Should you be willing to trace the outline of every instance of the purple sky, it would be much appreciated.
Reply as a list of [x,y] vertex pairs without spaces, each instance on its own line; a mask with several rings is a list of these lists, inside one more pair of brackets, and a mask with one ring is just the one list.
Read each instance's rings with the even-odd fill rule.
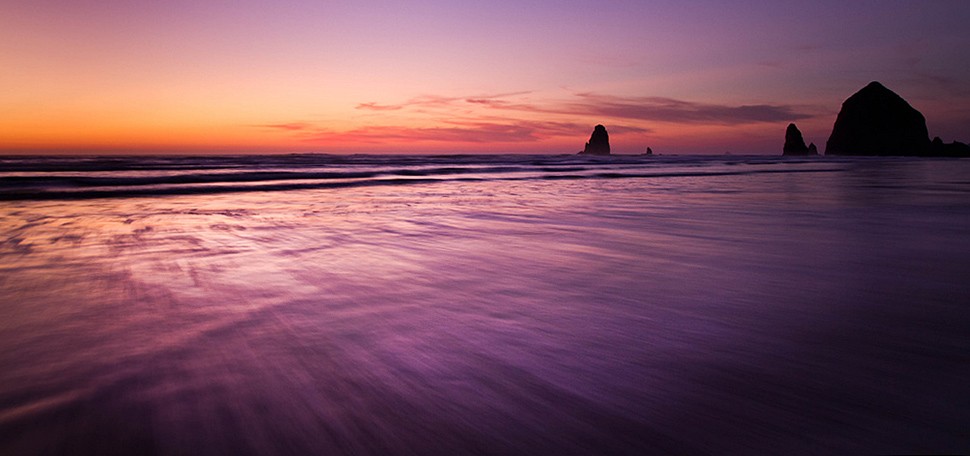
[[786,124],[796,121],[808,141],[824,145],[841,102],[871,80],[879,80],[925,114],[931,136],[970,142],[970,1],[674,2],[320,2],[74,1],[5,2],[0,19],[0,101],[6,121],[0,123],[0,151],[123,151],[516,152],[576,152],[598,122],[608,126],[615,151],[637,154],[648,146],[665,153],[780,153]]

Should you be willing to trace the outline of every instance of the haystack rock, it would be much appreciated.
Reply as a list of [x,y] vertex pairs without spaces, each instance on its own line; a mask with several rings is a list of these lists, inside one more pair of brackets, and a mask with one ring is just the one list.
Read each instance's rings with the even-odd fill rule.
[[927,154],[930,144],[924,116],[898,95],[874,80],[865,87],[844,101],[826,145],[826,155],[881,155],[910,156]]
[[608,133],[603,125],[596,125],[591,135],[589,142],[587,142],[584,149],[580,154],[601,155],[610,155],[610,149]]
[[800,131],[793,122],[787,126],[785,137],[785,142],[783,148],[783,155],[788,156],[802,156],[810,154],[809,149],[806,145]]

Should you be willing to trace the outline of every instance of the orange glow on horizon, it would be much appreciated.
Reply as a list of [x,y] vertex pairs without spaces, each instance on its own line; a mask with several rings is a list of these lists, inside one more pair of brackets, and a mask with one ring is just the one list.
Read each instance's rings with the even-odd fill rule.
[[[959,20],[952,3],[921,5],[919,18],[901,10],[863,28],[849,27],[822,11],[805,11],[795,34],[790,23],[734,13],[735,8],[644,5],[604,9],[596,16],[580,6],[532,4],[475,6],[430,2],[407,6],[295,2],[280,6],[247,1],[242,4],[110,2],[95,9],[85,3],[56,0],[6,5],[0,19],[0,88],[0,153],[79,151],[94,153],[186,151],[377,153],[459,152],[573,153],[581,149],[595,124],[607,125],[615,151],[641,154],[646,147],[673,153],[780,153],[785,127],[794,120],[808,140],[822,145],[842,101],[872,79],[880,79],[923,112],[932,135],[967,142],[964,127],[970,119],[970,92],[963,86],[970,78],[955,27],[940,27],[939,20]],[[788,18],[786,6],[771,4],[760,11]],[[601,31],[595,36],[576,32],[576,23]],[[840,5],[859,14],[863,6]],[[870,38],[900,35],[887,42]]]

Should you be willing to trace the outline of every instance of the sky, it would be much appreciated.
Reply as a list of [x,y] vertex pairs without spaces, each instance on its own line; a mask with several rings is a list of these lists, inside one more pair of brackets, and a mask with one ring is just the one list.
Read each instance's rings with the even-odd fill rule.
[[0,153],[573,153],[581,150],[596,123],[607,126],[614,153],[642,153],[648,147],[667,154],[780,154],[787,123],[796,122],[806,139],[823,149],[842,101],[874,79],[880,81],[924,114],[930,134],[948,141],[970,142],[970,1],[597,1],[428,1],[384,2],[276,1],[0,0]]

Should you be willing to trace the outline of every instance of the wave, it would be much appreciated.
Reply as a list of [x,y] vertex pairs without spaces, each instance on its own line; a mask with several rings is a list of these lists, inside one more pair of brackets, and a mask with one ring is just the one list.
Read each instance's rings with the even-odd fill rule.
[[607,179],[703,177],[773,173],[830,172],[843,170],[834,163],[815,160],[791,160],[772,157],[727,158],[723,157],[668,157],[662,158],[634,156],[598,157],[554,156],[353,156],[296,155],[288,156],[154,157],[0,157],[0,201],[82,199],[322,189],[385,185],[405,185],[449,182],[543,180]]

